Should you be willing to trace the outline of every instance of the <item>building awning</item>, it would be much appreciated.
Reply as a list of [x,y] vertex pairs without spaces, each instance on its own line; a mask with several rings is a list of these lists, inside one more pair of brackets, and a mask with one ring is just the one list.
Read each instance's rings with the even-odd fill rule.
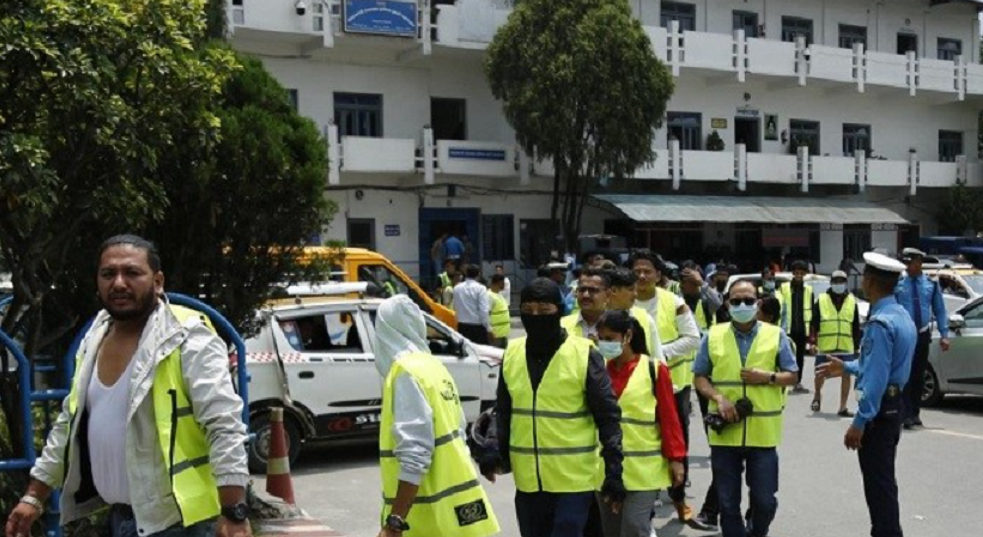
[[695,196],[685,195],[595,195],[595,199],[612,204],[629,218],[638,222],[711,222],[734,223],[807,224],[813,223],[846,224],[909,224],[908,220],[891,210],[868,202],[836,199],[764,197]]

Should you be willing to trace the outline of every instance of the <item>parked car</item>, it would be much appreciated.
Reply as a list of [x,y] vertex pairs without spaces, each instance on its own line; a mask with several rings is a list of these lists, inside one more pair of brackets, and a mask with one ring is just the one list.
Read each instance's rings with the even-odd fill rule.
[[[249,370],[250,428],[255,437],[249,448],[250,469],[255,472],[265,472],[269,443],[269,411],[271,407],[284,406],[290,460],[295,460],[304,444],[324,441],[330,444],[377,441],[381,410],[382,380],[375,367],[373,346],[375,313],[382,300],[350,296],[349,283],[335,299],[288,305],[266,309],[258,313],[261,327],[257,335],[247,340],[247,366]],[[444,362],[456,381],[468,424],[472,423],[482,411],[494,405],[503,351],[497,348],[474,344],[434,316],[425,313],[430,351]]]
[[983,297],[973,300],[948,315],[951,346],[948,352],[942,352],[938,344],[940,334],[935,330],[929,353],[929,365],[925,374],[925,383],[922,399],[924,405],[930,406],[939,404],[946,394],[964,394],[983,395]]
[[951,264],[943,267],[929,266],[924,266],[923,271],[928,277],[940,283],[947,311],[951,312],[955,311],[972,300],[983,296],[983,272],[968,264]]

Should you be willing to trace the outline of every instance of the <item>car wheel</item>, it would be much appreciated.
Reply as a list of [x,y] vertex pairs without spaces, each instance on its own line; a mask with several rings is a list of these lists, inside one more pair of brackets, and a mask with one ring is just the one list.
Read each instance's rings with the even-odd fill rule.
[[941,389],[938,377],[932,366],[928,365],[924,374],[924,387],[921,400],[922,406],[936,406],[942,401],[944,394]]
[[[251,417],[249,427],[253,439],[248,446],[248,461],[250,472],[257,474],[267,474],[267,461],[271,444],[271,434],[270,411],[265,411]],[[299,427],[295,419],[288,415],[284,415],[284,424],[289,462],[292,467],[300,452],[302,438]]]

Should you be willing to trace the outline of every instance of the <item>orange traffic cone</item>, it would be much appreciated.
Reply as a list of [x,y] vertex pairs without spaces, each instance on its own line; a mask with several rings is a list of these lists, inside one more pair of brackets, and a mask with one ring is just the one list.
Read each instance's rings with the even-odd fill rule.
[[280,498],[290,505],[295,505],[294,495],[290,473],[288,452],[286,442],[286,436],[283,424],[283,408],[273,408],[271,412],[270,427],[270,445],[267,460],[267,476],[266,491],[272,495]]

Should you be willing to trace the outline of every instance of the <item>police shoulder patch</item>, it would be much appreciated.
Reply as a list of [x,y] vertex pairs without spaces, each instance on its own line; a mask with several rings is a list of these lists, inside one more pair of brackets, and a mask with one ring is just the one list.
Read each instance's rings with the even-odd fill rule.
[[488,519],[488,513],[483,499],[479,499],[472,502],[460,505],[454,508],[459,526],[466,526]]

